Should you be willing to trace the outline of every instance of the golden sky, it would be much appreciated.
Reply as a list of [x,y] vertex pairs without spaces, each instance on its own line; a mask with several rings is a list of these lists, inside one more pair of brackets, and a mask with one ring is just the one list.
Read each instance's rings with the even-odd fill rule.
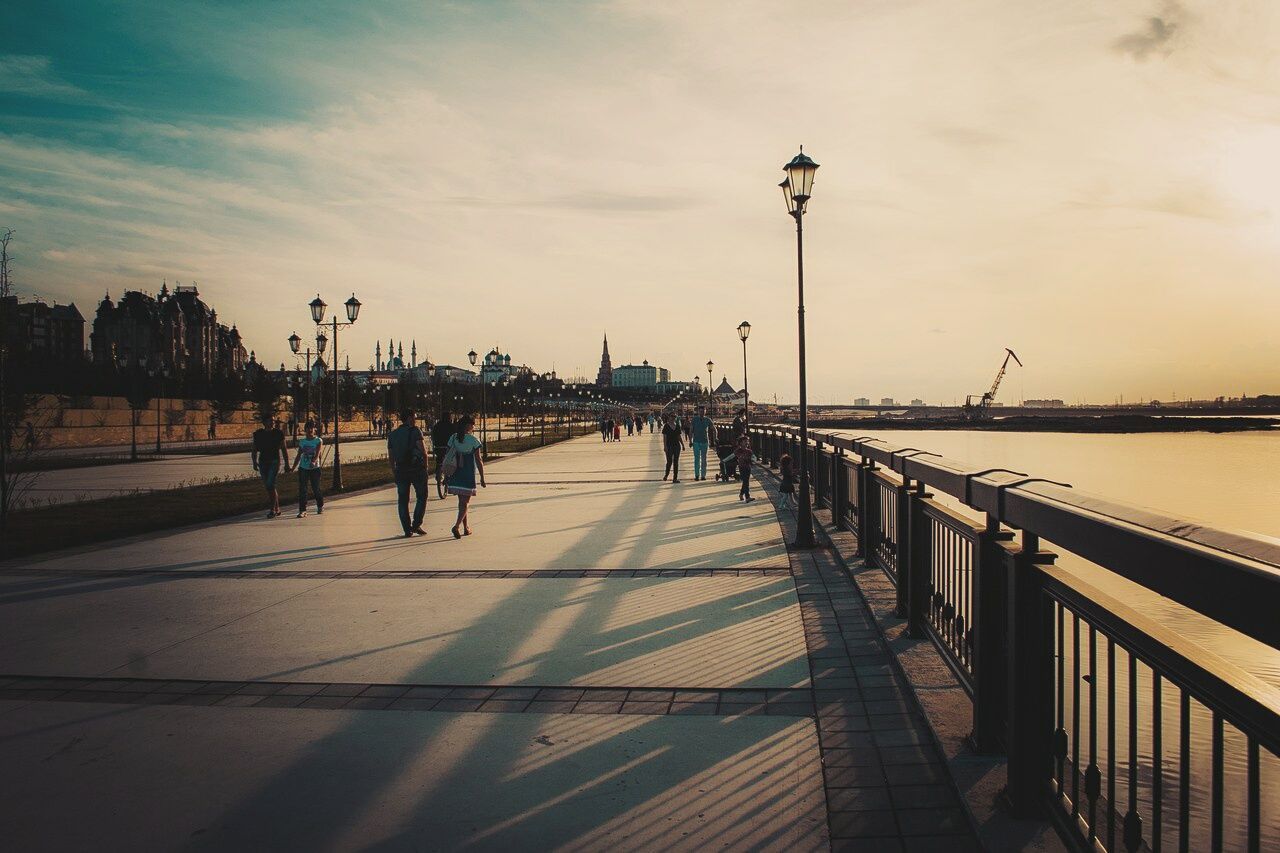
[[987,388],[1006,345],[1023,357],[1000,396],[1099,400],[1280,393],[1280,218],[1280,4],[1270,2],[955,0],[779,3],[603,2],[218,6],[136,2],[113,8],[20,0],[16,26],[0,39],[0,223],[19,229],[19,289],[92,310],[103,292],[193,281],[267,364],[279,364],[317,289],[334,306],[355,290],[366,309],[343,343],[355,368],[369,364],[375,339],[402,338],[438,362],[463,363],[467,350],[499,345],[518,362],[593,377],[606,328],[615,363],[647,359],[691,379],[710,357],[740,384],[739,321],[751,320],[752,396],[795,399],[795,236],[775,184],[800,143],[821,165],[806,227],[810,397],[820,402],[887,396],[949,402]]

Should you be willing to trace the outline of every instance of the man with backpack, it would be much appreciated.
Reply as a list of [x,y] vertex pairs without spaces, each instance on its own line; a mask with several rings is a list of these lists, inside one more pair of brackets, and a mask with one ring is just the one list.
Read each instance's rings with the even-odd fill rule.
[[[389,458],[397,490],[397,503],[399,518],[406,538],[416,535],[426,535],[423,525],[427,498],[427,453],[422,432],[416,425],[416,415],[410,408],[400,411],[401,425],[389,433],[387,445]],[[416,499],[412,522],[408,510],[409,495],[411,486]]]

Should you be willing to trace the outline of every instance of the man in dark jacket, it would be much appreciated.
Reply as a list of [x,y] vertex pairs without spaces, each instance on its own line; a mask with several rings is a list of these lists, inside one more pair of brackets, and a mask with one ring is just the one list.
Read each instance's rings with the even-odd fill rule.
[[[387,443],[389,459],[397,489],[397,502],[399,518],[406,538],[416,535],[426,535],[423,526],[426,508],[427,456],[423,434],[417,426],[415,412],[407,409],[400,412],[401,425],[389,433]],[[412,488],[416,499],[412,522],[409,515],[408,506],[410,488]]]

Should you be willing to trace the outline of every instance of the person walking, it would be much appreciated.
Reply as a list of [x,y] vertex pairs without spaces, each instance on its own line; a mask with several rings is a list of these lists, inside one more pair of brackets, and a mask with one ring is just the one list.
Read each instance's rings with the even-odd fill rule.
[[621,422],[616,420],[612,422],[613,432],[613,440],[616,442],[621,440]]
[[710,437],[711,420],[705,415],[705,407],[699,406],[696,411],[696,415],[691,419],[691,444],[693,455],[694,480],[706,480],[707,456]]
[[662,480],[666,481],[671,475],[673,484],[679,483],[678,467],[680,454],[684,447],[684,442],[682,432],[678,424],[670,414],[664,416],[664,424],[662,432],[666,462],[666,468]]
[[456,461],[456,467],[448,478],[447,488],[449,493],[458,496],[458,509],[457,520],[451,531],[455,539],[460,539],[462,535],[470,535],[472,531],[469,526],[469,503],[477,493],[477,474],[480,487],[487,488],[480,450],[483,443],[472,434],[474,427],[474,418],[468,415],[458,421],[453,435],[449,440],[448,449]]
[[625,417],[627,436],[630,437],[634,434],[634,419],[630,414]]
[[748,436],[744,435],[739,438],[738,443],[734,451],[738,473],[741,483],[739,501],[753,502],[755,498],[750,495],[750,480],[753,457]]
[[441,465],[447,450],[448,442],[455,429],[455,424],[449,411],[442,411],[439,417],[430,430],[435,466],[437,486],[441,481]]
[[261,418],[262,427],[254,432],[252,438],[251,461],[254,471],[260,475],[270,501],[267,519],[281,515],[277,480],[281,467],[288,473],[289,466],[284,433],[276,426],[272,417],[264,414]]
[[305,437],[297,441],[294,467],[298,473],[299,507],[297,519],[307,516],[308,486],[315,498],[317,514],[322,514],[324,501],[321,489],[321,466],[323,443],[322,439],[316,435],[314,422],[308,421],[306,425]]
[[780,460],[780,477],[779,492],[781,496],[781,504],[783,508],[790,509],[795,505],[795,477],[793,460],[789,454],[784,454]]
[[[416,413],[410,409],[405,409],[400,412],[401,425],[388,433],[387,450],[397,491],[397,509],[404,537],[409,538],[415,535],[426,535],[423,525],[427,498],[427,456],[423,434],[416,424]],[[411,520],[408,507],[411,487],[415,498],[415,505]]]
[[606,417],[601,414],[599,425],[599,429],[602,436],[602,442],[608,442],[607,421]]

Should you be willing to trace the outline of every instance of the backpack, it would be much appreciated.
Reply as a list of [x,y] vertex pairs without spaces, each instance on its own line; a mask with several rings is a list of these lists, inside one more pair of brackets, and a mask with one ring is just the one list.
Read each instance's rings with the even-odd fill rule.
[[440,476],[446,479],[451,478],[460,466],[460,455],[457,445],[451,442],[443,459],[440,466]]

